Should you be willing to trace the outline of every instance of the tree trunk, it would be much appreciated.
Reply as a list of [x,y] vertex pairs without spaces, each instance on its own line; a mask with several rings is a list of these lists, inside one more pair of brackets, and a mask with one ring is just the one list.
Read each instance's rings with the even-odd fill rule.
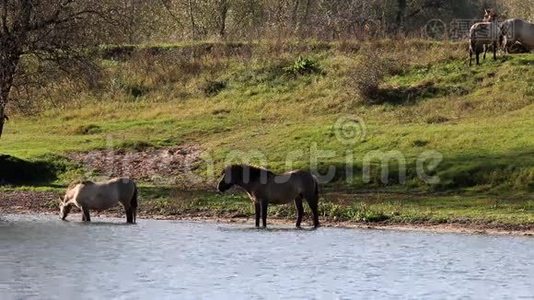
[[[9,94],[11,87],[9,86],[4,87],[6,88],[2,87],[0,93],[0,138],[2,135],[4,126],[6,119],[7,121],[7,116],[5,110],[8,100]],[[0,78],[0,81],[4,79]]]
[[4,105],[2,104],[0,104],[0,138],[2,135],[3,130],[5,119],[6,121],[6,117],[4,113]]
[[[312,3],[312,0],[307,0],[305,5],[304,16],[303,16],[301,24],[298,26],[302,36],[303,34],[304,36],[305,37],[309,37],[309,34],[310,30],[308,29],[309,23],[310,8]],[[305,30],[302,29],[304,26]]]
[[0,35],[0,138],[3,132],[4,123],[7,118],[5,110],[9,100],[9,96],[13,83],[17,68],[21,53],[22,53],[17,45],[16,39],[9,35]]
[[296,0],[295,3],[292,14],[291,19],[292,17],[293,28],[296,32],[298,29],[298,11],[300,4],[300,0]]
[[188,3],[188,8],[190,20],[191,30],[191,35],[193,40],[196,40],[196,29],[195,20],[193,12],[193,4],[192,0],[189,0]]
[[226,24],[228,13],[228,9],[229,9],[227,0],[221,0],[219,4],[219,23],[220,21],[219,28],[219,37],[224,38],[226,34]]
[[398,9],[396,19],[396,26],[398,31],[401,31],[403,28],[404,22],[404,18],[406,14],[407,5],[407,1],[405,0],[399,0],[397,1],[398,5]]

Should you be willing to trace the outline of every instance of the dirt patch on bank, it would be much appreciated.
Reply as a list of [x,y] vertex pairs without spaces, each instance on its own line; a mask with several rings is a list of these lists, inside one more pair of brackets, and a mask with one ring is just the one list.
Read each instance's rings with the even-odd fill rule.
[[17,213],[34,212],[36,213],[56,211],[57,206],[53,206],[58,203],[59,194],[52,192],[19,191],[12,191],[10,192],[0,192],[0,212]]
[[135,180],[163,185],[178,185],[188,179],[192,172],[199,167],[200,157],[202,151],[198,146],[192,145],[187,145],[183,146],[179,146],[155,149],[151,148],[139,150],[98,150],[82,153],[72,153],[68,155],[70,159],[80,163],[88,170],[107,177],[129,177]]

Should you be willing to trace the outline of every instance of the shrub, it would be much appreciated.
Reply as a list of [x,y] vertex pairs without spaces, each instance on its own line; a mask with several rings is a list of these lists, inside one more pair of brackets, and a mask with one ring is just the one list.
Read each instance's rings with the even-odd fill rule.
[[227,82],[225,81],[213,81],[209,80],[200,85],[200,89],[206,96],[210,97],[215,96],[218,94],[227,87]]
[[372,103],[377,97],[379,93],[379,85],[383,80],[387,73],[387,69],[382,60],[377,57],[371,57],[368,53],[362,55],[355,69],[351,71],[348,77],[349,82],[349,86],[354,93],[365,103]]
[[322,72],[317,62],[309,58],[305,58],[301,56],[299,56],[297,60],[291,65],[289,66],[284,68],[284,71],[292,75],[299,75],[314,74]]
[[140,85],[132,85],[127,88],[128,92],[129,95],[136,99],[141,97],[148,93],[149,89],[147,87]]
[[386,53],[371,49],[365,49],[367,50],[362,50],[358,61],[355,68],[348,74],[348,84],[349,90],[357,96],[358,96],[359,100],[367,104],[375,104],[383,101],[380,91],[380,86],[385,77],[402,72],[402,67],[403,63],[398,59],[392,59],[387,57]]

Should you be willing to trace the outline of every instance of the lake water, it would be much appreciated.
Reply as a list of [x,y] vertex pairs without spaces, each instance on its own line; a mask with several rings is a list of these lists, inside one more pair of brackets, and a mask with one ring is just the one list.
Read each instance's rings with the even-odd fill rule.
[[534,299],[534,237],[491,236],[322,228],[315,231],[299,231],[289,227],[257,230],[248,225],[236,225],[146,220],[139,220],[136,226],[123,225],[124,220],[95,218],[92,224],[79,224],[77,215],[72,222],[63,222],[54,216],[27,216],[9,215],[0,217],[0,299],[183,299],[353,299],[357,298],[376,299],[392,298],[415,299]]

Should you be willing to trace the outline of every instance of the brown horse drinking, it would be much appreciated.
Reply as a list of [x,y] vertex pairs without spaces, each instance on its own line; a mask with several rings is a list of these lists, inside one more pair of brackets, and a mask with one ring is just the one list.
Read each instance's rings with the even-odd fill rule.
[[255,206],[256,227],[260,227],[260,215],[262,219],[262,224],[265,229],[268,209],[268,204],[284,204],[294,201],[297,211],[297,216],[296,227],[300,228],[304,212],[303,203],[303,199],[306,200],[313,214],[313,223],[315,228],[319,227],[318,210],[318,204],[319,196],[318,183],[315,177],[309,172],[297,170],[278,175],[266,169],[245,165],[233,165],[225,168],[222,173],[222,177],[217,188],[220,192],[224,192],[235,185],[240,187],[246,191],[253,202]]

